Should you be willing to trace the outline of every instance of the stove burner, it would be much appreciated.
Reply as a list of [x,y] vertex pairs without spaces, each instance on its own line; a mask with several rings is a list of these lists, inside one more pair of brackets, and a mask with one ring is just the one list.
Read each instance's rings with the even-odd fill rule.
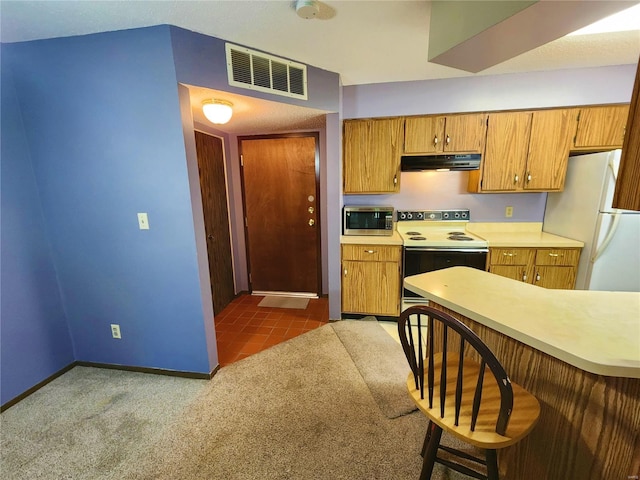
[[459,231],[452,231],[454,232],[449,232],[448,235],[453,236],[465,236],[465,232]]
[[452,235],[448,237],[449,240],[462,241],[472,241],[473,239],[473,238],[463,235]]
[[420,241],[422,240],[426,240],[426,237],[420,236],[412,236],[411,238],[410,236],[410,240],[416,240]]
[[410,231],[406,233],[407,235],[414,236],[420,236],[421,234],[421,232],[414,231]]

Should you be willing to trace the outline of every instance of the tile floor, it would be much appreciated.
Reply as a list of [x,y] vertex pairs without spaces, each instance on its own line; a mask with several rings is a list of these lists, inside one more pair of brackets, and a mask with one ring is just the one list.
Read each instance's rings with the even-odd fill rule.
[[219,362],[221,366],[227,365],[328,323],[328,298],[310,299],[306,309],[294,309],[263,307],[257,305],[264,297],[245,294],[235,299],[219,314],[215,318],[215,323]]

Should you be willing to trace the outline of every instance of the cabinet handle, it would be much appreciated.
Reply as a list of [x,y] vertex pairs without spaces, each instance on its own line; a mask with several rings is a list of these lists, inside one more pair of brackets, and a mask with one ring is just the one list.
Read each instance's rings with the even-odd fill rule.
[[434,146],[437,146],[438,142],[439,144],[439,140],[437,136],[438,135],[434,136],[434,138],[433,142]]
[[514,184],[518,183],[519,181],[519,177],[516,173],[516,175],[514,175]]
[[446,145],[450,145],[449,144],[451,140],[450,136],[447,133],[446,138]]
[[526,272],[523,272],[522,279],[523,282],[526,282],[527,281],[527,277]]
[[555,253],[554,253],[549,253],[549,256],[552,257],[558,257],[562,255]]
[[347,274],[347,269],[344,269],[344,275],[346,278]]
[[527,174],[527,183],[528,183],[532,180],[532,176],[529,171]]
[[536,282],[537,282],[541,280],[541,277],[539,273],[536,274],[536,280],[535,278]]
[[503,252],[503,256],[515,257],[516,255],[516,253],[511,253]]
[[394,175],[393,181],[394,185],[397,185],[398,182],[397,175]]
[[373,250],[364,250],[366,254],[367,253],[372,254],[377,253],[377,251]]

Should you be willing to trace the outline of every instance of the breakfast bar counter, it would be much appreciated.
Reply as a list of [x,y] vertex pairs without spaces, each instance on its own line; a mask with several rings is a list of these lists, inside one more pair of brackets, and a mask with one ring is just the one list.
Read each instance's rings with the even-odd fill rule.
[[536,396],[541,403],[542,411],[539,423],[525,440],[498,453],[502,479],[636,479],[640,472],[640,292],[606,292],[546,289],[467,267],[454,267],[405,278],[405,287],[427,299],[431,305],[460,319],[479,335],[501,362],[512,379]]

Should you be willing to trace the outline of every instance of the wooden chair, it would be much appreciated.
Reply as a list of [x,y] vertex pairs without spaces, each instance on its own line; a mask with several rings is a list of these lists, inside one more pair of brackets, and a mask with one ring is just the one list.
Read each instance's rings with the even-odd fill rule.
[[[536,398],[517,385],[512,383],[498,360],[477,335],[461,322],[450,315],[428,306],[415,306],[404,311],[398,322],[398,330],[401,342],[411,370],[407,382],[409,394],[418,407],[429,419],[429,425],[422,449],[423,464],[420,480],[430,479],[436,461],[473,478],[499,480],[497,450],[514,444],[526,436],[536,424],[540,411],[540,406]],[[440,444],[443,429],[464,442],[486,450],[485,458]],[[443,450],[455,458],[462,459],[462,463],[438,456],[438,450]],[[486,466],[486,475],[479,470],[481,465]]]

